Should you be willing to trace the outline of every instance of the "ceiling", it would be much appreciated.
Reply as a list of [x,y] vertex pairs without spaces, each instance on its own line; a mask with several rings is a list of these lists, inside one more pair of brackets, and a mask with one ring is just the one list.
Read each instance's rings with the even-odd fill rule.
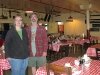
[[87,9],[88,9],[92,12],[98,12],[99,14],[100,10],[100,0],[19,0],[21,1],[17,0],[0,0],[0,6],[1,8],[3,3],[3,7],[6,8],[10,9],[25,10],[32,10],[36,12],[45,13],[50,13],[54,14],[59,13],[65,13],[73,11],[76,12],[80,13],[85,14],[86,10]]

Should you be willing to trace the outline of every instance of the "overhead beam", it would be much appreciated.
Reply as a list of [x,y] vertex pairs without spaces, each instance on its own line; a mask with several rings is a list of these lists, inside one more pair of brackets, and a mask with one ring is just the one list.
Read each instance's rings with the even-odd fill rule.
[[[69,8],[66,8],[58,6],[52,4],[52,6],[55,7],[60,8],[66,10],[72,11],[86,15],[85,14],[85,13],[80,12],[76,10],[73,10]],[[31,1],[42,4],[47,5],[51,5],[51,4],[45,3],[40,0],[41,1],[32,0]]]

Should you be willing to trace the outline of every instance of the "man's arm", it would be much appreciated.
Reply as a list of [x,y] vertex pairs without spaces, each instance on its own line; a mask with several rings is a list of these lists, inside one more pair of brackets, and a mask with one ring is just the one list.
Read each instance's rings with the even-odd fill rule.
[[43,34],[42,32],[43,37],[42,35],[44,49],[43,50],[43,56],[46,56],[47,55],[48,43],[47,33],[44,27],[43,29]]

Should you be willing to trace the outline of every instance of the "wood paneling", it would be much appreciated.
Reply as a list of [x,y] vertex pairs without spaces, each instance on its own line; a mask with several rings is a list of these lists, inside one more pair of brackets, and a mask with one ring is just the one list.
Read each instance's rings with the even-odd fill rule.
[[[70,10],[82,13],[85,13],[85,10],[81,10],[80,7],[81,4],[85,5],[92,4],[92,6],[90,10],[90,11],[95,12],[100,12],[100,0],[95,0],[97,1],[93,0],[62,0],[64,1],[60,0],[19,0],[21,1],[17,0],[5,0],[7,1],[3,0],[0,0],[0,5],[3,4],[5,4],[3,5],[7,7],[6,8],[20,9],[23,10],[21,9],[25,10],[30,7],[32,10],[39,12],[44,12],[45,13],[46,12],[45,8],[48,7],[47,11],[48,10],[50,10],[50,6],[52,6],[53,7],[55,11],[60,11],[63,13],[69,12],[66,10]],[[58,10],[59,7],[60,10]]]

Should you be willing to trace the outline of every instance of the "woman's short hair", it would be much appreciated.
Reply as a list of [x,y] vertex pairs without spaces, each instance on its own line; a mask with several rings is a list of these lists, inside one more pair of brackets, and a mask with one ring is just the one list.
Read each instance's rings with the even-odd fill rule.
[[23,17],[19,14],[15,14],[17,15],[13,18],[15,19],[17,17],[21,17],[21,18]]

